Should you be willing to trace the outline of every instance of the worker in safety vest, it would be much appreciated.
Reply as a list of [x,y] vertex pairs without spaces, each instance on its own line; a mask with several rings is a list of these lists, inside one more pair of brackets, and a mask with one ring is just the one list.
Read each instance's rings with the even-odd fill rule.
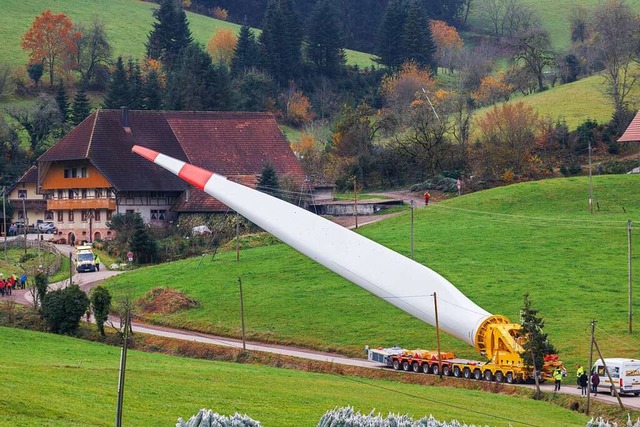
[[576,372],[577,382],[578,388],[581,388],[580,383],[580,378],[585,371],[585,369],[581,366],[583,365],[578,364],[577,367],[577,374]]
[[563,374],[562,369],[558,368],[554,371],[553,375],[554,381],[555,379],[555,384],[554,391],[560,391],[561,387],[562,380]]

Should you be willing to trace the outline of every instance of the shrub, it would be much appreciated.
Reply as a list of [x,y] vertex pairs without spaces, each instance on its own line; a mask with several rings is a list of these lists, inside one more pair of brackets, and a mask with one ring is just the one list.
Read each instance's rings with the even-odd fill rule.
[[433,190],[437,190],[445,192],[449,192],[453,193],[457,192],[457,185],[456,187],[457,180],[454,178],[446,177],[440,174],[432,178],[428,179],[421,183],[412,185],[409,189],[414,192],[418,191]]
[[89,307],[89,300],[86,294],[80,289],[78,285],[72,285],[63,289],[50,292],[45,295],[42,304],[42,312],[43,318],[52,332],[65,334],[69,334],[75,332],[79,325],[80,320]]
[[209,410],[201,409],[198,414],[194,415],[186,422],[181,418],[179,418],[176,427],[259,427],[262,425],[257,421],[253,420],[246,415],[241,415],[237,413],[230,417],[224,416]]
[[346,427],[442,427],[473,427],[473,425],[462,424],[455,420],[448,423],[439,421],[430,416],[416,421],[407,415],[390,414],[384,419],[380,414],[374,415],[373,412],[368,415],[364,415],[359,412],[355,412],[352,407],[344,407],[328,411],[321,419],[318,424],[318,427],[331,427],[335,426]]

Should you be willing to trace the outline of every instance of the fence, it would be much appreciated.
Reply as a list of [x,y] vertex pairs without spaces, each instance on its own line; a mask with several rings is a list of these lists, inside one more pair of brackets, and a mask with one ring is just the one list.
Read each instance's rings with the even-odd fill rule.
[[[37,250],[42,250],[54,254],[56,259],[50,264],[41,266],[46,275],[53,275],[60,269],[62,255],[59,249],[54,244],[40,240],[27,240],[27,247],[34,248]],[[25,242],[24,237],[19,237],[6,242],[8,248],[25,248]]]

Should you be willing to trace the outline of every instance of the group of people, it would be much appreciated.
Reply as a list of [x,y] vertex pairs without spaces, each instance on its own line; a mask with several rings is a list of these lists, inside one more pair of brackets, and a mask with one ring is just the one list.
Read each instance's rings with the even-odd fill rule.
[[24,289],[26,285],[27,277],[25,273],[18,279],[14,273],[8,278],[5,279],[0,273],[0,297],[8,296],[12,295],[12,289]]
[[[591,393],[597,394],[598,386],[600,382],[600,378],[595,370],[589,377],[587,371],[578,363],[576,375],[578,388],[581,390],[581,395],[586,396],[587,394],[587,387],[591,384]],[[554,372],[553,376],[555,381],[554,391],[559,391],[561,387],[562,379],[566,374],[566,370],[563,368],[557,368]]]

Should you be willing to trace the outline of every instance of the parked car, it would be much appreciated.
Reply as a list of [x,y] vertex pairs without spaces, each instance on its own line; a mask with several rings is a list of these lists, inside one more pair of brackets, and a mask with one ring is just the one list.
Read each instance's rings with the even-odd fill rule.
[[55,227],[54,223],[50,222],[44,222],[39,224],[38,223],[38,228],[41,233],[48,233],[53,234],[57,232],[57,228]]

